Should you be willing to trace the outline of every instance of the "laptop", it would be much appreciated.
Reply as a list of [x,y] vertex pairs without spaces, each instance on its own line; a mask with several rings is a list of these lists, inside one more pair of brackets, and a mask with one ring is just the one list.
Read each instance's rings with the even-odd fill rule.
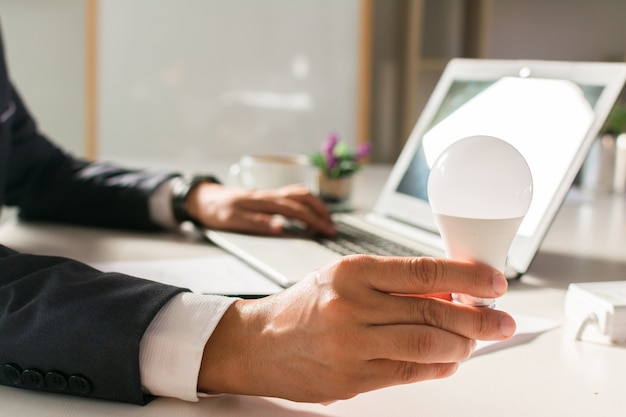
[[356,252],[375,253],[383,247],[384,243],[366,243],[363,247],[358,241],[367,238],[383,239],[400,248],[398,255],[419,256],[444,256],[443,244],[434,221],[426,190],[430,168],[440,153],[455,140],[474,135],[491,135],[507,141],[517,148],[527,160],[533,177],[534,191],[531,205],[513,241],[507,257],[505,275],[510,278],[518,277],[526,272],[592,145],[622,89],[626,78],[626,63],[609,63],[515,60],[453,59],[448,63],[395,164],[372,210],[365,213],[336,214],[334,218],[342,235],[345,226],[347,236],[332,241],[290,232],[278,237],[265,237],[211,230],[206,230],[206,237],[217,245],[237,256],[283,287],[292,285],[314,270],[335,260],[349,252],[339,243],[351,243]]

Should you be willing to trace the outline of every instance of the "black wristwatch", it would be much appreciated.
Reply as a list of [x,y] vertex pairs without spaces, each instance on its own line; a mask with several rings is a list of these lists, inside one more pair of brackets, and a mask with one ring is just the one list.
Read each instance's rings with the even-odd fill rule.
[[190,178],[181,178],[182,181],[176,182],[172,190],[172,200],[171,200],[174,218],[177,222],[182,223],[188,221],[195,222],[195,219],[191,218],[188,213],[186,207],[186,200],[188,195],[195,187],[201,183],[206,182],[220,184],[220,182],[216,177],[209,175],[197,175]]

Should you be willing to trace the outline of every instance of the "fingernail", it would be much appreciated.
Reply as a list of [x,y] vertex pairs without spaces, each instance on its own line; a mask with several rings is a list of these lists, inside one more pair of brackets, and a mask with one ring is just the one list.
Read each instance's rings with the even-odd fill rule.
[[498,294],[503,294],[507,291],[508,283],[506,279],[502,273],[498,272],[494,274],[493,279],[493,287],[494,291]]
[[508,338],[514,335],[516,328],[516,324],[514,320],[509,316],[506,315],[501,318],[500,327],[500,331],[502,335],[503,336]]

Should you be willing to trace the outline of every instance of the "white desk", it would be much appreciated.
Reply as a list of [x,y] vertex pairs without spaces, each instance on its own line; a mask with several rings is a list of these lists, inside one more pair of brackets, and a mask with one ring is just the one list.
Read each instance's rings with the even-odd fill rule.
[[[560,328],[543,334],[527,343],[473,358],[464,363],[455,375],[447,379],[382,389],[328,405],[294,403],[282,400],[228,395],[193,403],[161,398],[143,407],[0,387],[0,416],[31,415],[60,416],[257,416],[352,416],[356,417],[377,416],[473,416],[486,417],[575,416],[594,417],[626,415],[625,393],[626,349],[574,341]],[[501,309],[563,321],[564,293],[568,283],[595,280],[626,280],[626,200],[624,196],[604,196],[596,199],[572,198],[562,208],[528,274],[510,286],[509,293],[497,303]],[[9,221],[0,226],[0,242],[19,250],[50,254],[63,254],[87,261],[158,258],[164,253],[171,257],[190,257],[222,253],[212,246],[180,236],[127,233],[51,225],[22,225]],[[357,206],[372,206],[374,193],[382,186],[383,168],[365,169],[357,182]]]

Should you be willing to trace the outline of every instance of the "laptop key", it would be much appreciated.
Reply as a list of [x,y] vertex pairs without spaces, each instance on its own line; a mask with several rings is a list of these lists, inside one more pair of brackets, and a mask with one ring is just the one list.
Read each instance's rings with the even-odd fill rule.
[[318,242],[329,249],[342,255],[357,254],[367,254],[389,256],[420,256],[424,254],[415,250],[384,238],[354,227],[342,222],[336,222],[337,232],[336,237],[332,239],[326,238],[317,238]]

